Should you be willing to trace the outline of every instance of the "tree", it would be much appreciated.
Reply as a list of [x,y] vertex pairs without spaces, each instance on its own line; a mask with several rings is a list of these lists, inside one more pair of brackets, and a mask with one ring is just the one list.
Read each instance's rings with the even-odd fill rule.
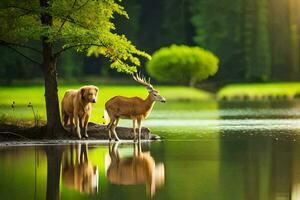
[[270,45],[272,55],[271,59],[272,69],[272,76],[273,80],[286,80],[284,81],[298,80],[300,75],[299,54],[300,41],[299,38],[300,32],[299,28],[300,22],[299,11],[300,5],[299,1],[290,0],[288,1],[282,1],[270,0],[268,5],[269,9]]
[[[128,18],[127,14],[123,8],[113,0],[30,0],[26,1],[10,0],[1,3],[0,14],[1,23],[0,38],[0,43],[14,50],[19,54],[25,57],[40,66],[44,76],[45,84],[45,96],[47,115],[47,136],[54,137],[63,131],[59,113],[59,105],[57,91],[57,72],[56,63],[58,56],[69,49],[75,49],[80,52],[87,52],[88,54],[97,56],[102,55],[108,58],[111,62],[111,67],[121,72],[131,73],[136,71],[136,67],[140,65],[139,56],[149,58],[149,55],[135,48],[125,36],[114,33],[115,27],[111,20],[115,14],[119,14]],[[35,60],[27,56],[25,52],[20,50],[21,48],[35,53],[39,55],[40,61]]]
[[162,48],[154,53],[152,58],[147,64],[147,69],[150,75],[159,80],[165,82],[180,82],[184,84],[188,84],[192,87],[198,81],[206,79],[210,76],[214,75],[218,71],[218,67],[219,59],[211,52],[198,47],[190,47],[182,45],[179,46],[175,45],[170,46]]
[[261,81],[266,81],[270,80],[271,76],[271,54],[269,40],[269,36],[268,23],[269,25],[268,16],[268,0],[260,0],[252,1],[246,0],[244,3],[245,11],[244,18],[243,37],[243,41],[246,71],[246,77],[248,80]]

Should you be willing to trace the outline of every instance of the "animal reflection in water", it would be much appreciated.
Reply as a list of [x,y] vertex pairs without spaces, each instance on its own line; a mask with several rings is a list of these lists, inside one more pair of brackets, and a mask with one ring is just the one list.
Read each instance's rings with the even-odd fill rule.
[[[62,180],[64,185],[69,188],[78,190],[81,193],[94,193],[98,192],[98,167],[93,165],[88,159],[88,149],[87,144],[78,144],[70,147],[70,152],[66,151],[64,155],[62,167]],[[74,150],[75,152],[75,163],[74,160]]]
[[108,181],[114,184],[125,185],[146,184],[146,189],[148,193],[151,197],[155,194],[156,188],[162,187],[164,184],[165,175],[164,164],[159,162],[156,166],[154,159],[150,154],[150,152],[142,152],[141,149],[140,143],[134,143],[133,156],[125,158],[120,158],[119,153],[118,147],[119,143],[114,143],[113,147],[109,146],[109,153],[110,154],[106,155],[105,162],[106,178],[107,176]]

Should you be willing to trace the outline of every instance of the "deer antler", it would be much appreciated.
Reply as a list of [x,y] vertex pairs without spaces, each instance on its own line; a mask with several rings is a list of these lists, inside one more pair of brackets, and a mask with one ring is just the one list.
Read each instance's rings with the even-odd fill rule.
[[148,79],[148,83],[143,76],[140,75],[142,74],[134,73],[132,76],[135,81],[145,86],[146,86],[147,89],[151,91],[152,89],[153,91],[153,87],[150,82],[150,78]]

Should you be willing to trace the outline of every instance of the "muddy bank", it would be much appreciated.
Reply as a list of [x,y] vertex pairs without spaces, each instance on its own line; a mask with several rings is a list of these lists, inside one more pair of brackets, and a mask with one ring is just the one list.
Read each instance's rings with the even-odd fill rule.
[[[0,141],[19,141],[36,140],[40,140],[44,139],[44,134],[45,126],[39,127],[25,127],[8,124],[0,124]],[[108,131],[105,125],[98,124],[96,123],[90,122],[88,126],[88,132],[89,138],[81,140],[108,140]],[[132,140],[134,137],[132,128],[122,127],[117,127],[116,130],[119,138],[123,140]],[[151,134],[150,129],[143,127],[141,134],[141,139],[148,140],[157,140],[161,138],[157,135]],[[65,133],[63,137],[56,139],[69,140],[78,140],[75,134],[69,133],[70,127],[66,127],[67,132]]]

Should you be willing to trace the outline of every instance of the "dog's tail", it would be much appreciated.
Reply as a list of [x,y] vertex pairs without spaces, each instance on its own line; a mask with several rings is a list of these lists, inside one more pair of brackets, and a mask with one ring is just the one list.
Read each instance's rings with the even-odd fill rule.
[[110,120],[110,118],[108,114],[106,109],[104,109],[104,116],[103,117],[105,121],[105,124],[109,124]]

